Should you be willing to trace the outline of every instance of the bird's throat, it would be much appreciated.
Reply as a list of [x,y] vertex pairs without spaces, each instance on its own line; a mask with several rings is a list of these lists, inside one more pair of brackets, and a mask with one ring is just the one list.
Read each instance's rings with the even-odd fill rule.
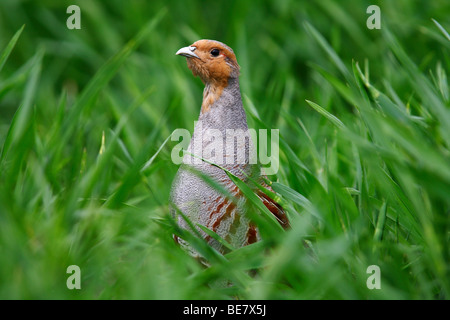
[[[201,109],[201,113],[205,113],[209,112],[224,94],[228,91],[232,90],[239,93],[236,97],[240,100],[240,96],[239,83],[238,79],[229,78],[225,81],[206,82],[205,87],[203,93],[203,100]],[[231,101],[223,101],[227,104]]]
[[209,111],[214,103],[219,100],[220,96],[221,96],[224,89],[224,86],[218,85],[212,85],[206,84],[203,94],[203,100],[202,104],[201,113],[205,113]]

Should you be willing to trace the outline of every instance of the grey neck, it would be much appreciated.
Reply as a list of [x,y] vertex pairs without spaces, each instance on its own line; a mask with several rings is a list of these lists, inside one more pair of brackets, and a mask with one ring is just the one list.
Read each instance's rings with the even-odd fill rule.
[[[221,95],[211,106],[209,111],[200,114],[199,119],[203,124],[203,128],[209,128],[218,129],[222,131],[228,129],[248,129],[245,112],[243,107],[238,78],[229,78],[227,87],[224,88]],[[205,91],[209,89],[208,86],[211,84],[206,84]]]

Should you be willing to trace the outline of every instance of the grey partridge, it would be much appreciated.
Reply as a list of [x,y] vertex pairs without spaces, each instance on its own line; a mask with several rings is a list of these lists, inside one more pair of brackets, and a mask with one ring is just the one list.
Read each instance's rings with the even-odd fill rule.
[[[246,215],[246,200],[244,196],[222,168],[224,168],[245,182],[256,181],[270,189],[262,180],[260,166],[251,157],[254,146],[249,133],[246,116],[243,106],[239,83],[240,68],[233,50],[223,43],[213,40],[200,40],[187,47],[181,48],[176,54],[186,57],[188,66],[194,76],[199,76],[205,85],[200,115],[194,129],[193,135],[180,167],[173,181],[170,199],[172,204],[171,211],[179,226],[185,229],[190,229],[184,215],[195,225],[200,224],[213,231],[236,248],[256,242],[261,238],[257,227]],[[275,216],[285,229],[289,224],[283,208],[261,191],[255,190],[263,203]],[[219,242],[199,229],[200,233],[209,244],[223,254],[225,249]],[[205,176],[215,181],[239,201],[233,201],[222,192],[206,181]],[[183,239],[175,236],[176,241],[193,255],[198,256],[197,252]],[[238,135],[239,141],[234,144],[235,137],[229,135]]]

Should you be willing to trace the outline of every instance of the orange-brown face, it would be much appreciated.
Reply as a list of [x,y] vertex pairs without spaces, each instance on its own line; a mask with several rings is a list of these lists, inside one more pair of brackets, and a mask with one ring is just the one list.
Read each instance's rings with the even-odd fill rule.
[[187,47],[182,48],[175,54],[181,55],[186,57],[188,66],[195,76],[199,76],[203,82],[220,86],[226,86],[229,78],[237,78],[239,75],[239,66],[237,62],[235,54],[231,48],[220,42],[213,40],[200,40]]

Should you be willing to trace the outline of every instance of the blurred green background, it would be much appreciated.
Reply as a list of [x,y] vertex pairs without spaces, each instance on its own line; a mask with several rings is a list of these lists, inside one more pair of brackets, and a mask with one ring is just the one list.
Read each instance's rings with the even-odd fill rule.
[[[450,106],[448,89],[450,1],[355,1],[183,1],[1,0],[0,9],[0,171],[0,299],[448,299],[450,295],[449,271],[450,207]],[[174,129],[185,128],[191,131],[200,109],[203,84],[190,73],[183,58],[174,55],[178,49],[202,38],[220,40],[233,48],[241,68],[241,90],[250,127],[280,129],[280,173],[270,177],[292,219],[292,230],[281,234],[267,226],[269,236],[262,243],[234,251],[222,258],[209,251],[212,267],[204,269],[174,244],[170,235],[175,231],[167,210],[170,185],[177,168],[169,159],[174,142],[167,140]],[[67,6],[74,4],[81,8],[81,31],[66,28]],[[373,4],[381,6],[381,30],[368,30],[366,7]],[[81,290],[68,290],[66,268],[73,263],[81,268]],[[368,265],[381,266],[381,290],[369,290],[366,285]]]

